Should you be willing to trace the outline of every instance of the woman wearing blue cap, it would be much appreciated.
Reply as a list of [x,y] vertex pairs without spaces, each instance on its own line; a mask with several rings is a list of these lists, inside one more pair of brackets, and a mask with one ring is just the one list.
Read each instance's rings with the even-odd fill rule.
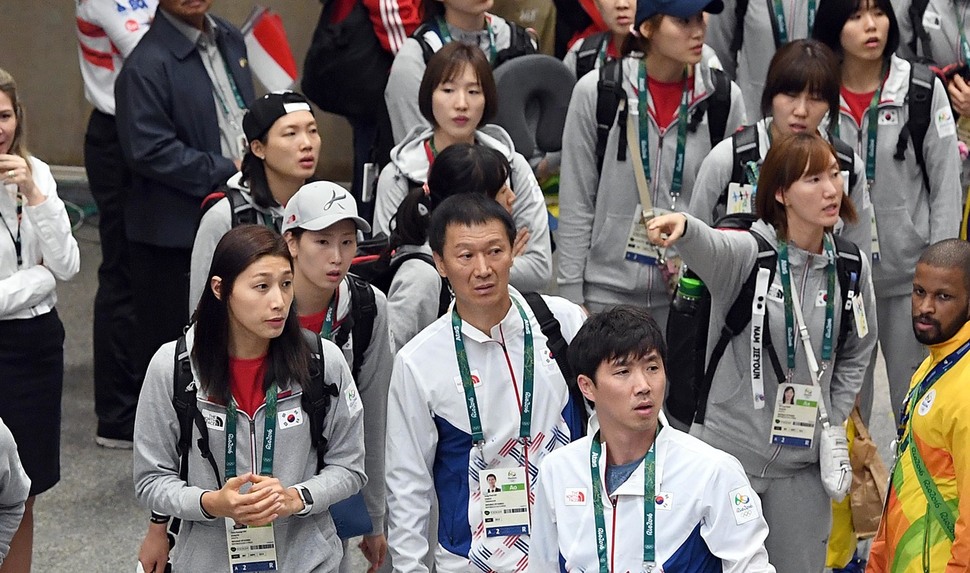
[[[586,304],[593,311],[623,303],[649,308],[661,324],[665,323],[670,298],[666,281],[677,272],[672,260],[665,260],[646,242],[645,221],[656,214],[683,209],[688,205],[697,170],[712,146],[744,122],[744,108],[740,90],[719,71],[711,70],[702,55],[706,31],[705,12],[717,13],[724,8],[721,0],[643,0],[637,4],[634,33],[628,40],[621,63],[601,69],[603,78],[618,82],[617,107],[612,120],[599,121],[604,95],[598,74],[588,74],[575,86],[564,129],[560,201],[561,217],[558,237],[560,260],[558,281],[561,294],[573,302]],[[609,131],[598,132],[597,124],[609,125]]]

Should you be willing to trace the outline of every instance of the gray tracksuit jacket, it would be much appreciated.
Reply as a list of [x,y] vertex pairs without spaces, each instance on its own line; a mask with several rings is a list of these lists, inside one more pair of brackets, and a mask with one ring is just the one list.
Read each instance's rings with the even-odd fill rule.
[[[563,162],[560,180],[560,221],[557,236],[559,255],[558,283],[561,296],[580,305],[587,300],[602,304],[632,304],[643,307],[659,307],[669,305],[669,293],[658,267],[625,260],[627,242],[640,200],[630,153],[637,153],[636,149],[628,149],[625,162],[616,160],[620,131],[615,125],[610,131],[601,175],[597,171],[596,147],[597,139],[596,109],[598,73],[591,72],[579,80],[573,92],[563,134]],[[682,192],[675,202],[669,194],[677,145],[677,119],[662,134],[651,117],[649,139],[652,180],[651,197],[654,208],[684,211],[689,203],[697,172],[702,160],[712,150],[706,114],[695,133],[688,132]],[[700,102],[712,96],[714,89],[710,70],[704,62],[695,67],[695,85],[690,109],[695,110]],[[635,113],[638,107],[636,88],[638,59],[626,58],[623,62],[623,85],[627,95],[629,109]],[[731,133],[744,123],[744,109],[739,88],[732,84],[731,103],[725,133]]]
[[[922,16],[922,22],[929,38],[928,43],[921,38],[917,39],[916,52],[910,47],[915,35],[915,25],[908,13],[913,0],[900,0],[894,3],[900,31],[900,43],[898,51],[900,56],[907,59],[926,58],[936,65],[943,66],[961,61],[959,21],[966,19],[970,6],[970,2],[963,0],[929,0],[927,7]],[[958,21],[957,14],[962,18]],[[970,32],[966,27],[965,31]]]
[[[880,259],[872,265],[873,284],[879,296],[900,296],[910,292],[917,259],[927,246],[941,240],[958,236],[961,214],[960,162],[955,127],[946,92],[941,81],[937,79],[934,85],[930,124],[926,132],[923,149],[930,189],[925,187],[922,171],[916,160],[910,139],[903,162],[893,159],[899,135],[909,118],[907,101],[911,64],[894,56],[880,97],[875,180],[870,189],[870,196],[876,220]],[[865,157],[868,128],[868,114],[864,115],[861,129],[849,112],[844,99],[840,116],[840,137],[855,148],[858,156]]]
[[[416,126],[428,127],[428,123],[420,112],[418,100],[419,89],[426,67],[421,47],[417,40],[409,37],[405,41],[393,61],[384,94],[391,122],[394,143],[401,143]],[[488,31],[484,30],[470,32],[448,25],[449,32],[453,40],[480,46],[487,56],[491,50]],[[494,35],[496,51],[502,51],[511,45],[511,34],[509,25],[504,18],[488,13],[491,29]],[[425,34],[426,40],[435,52],[443,45],[435,32],[431,31]]]
[[[725,214],[725,204],[718,204],[719,198],[731,182],[734,160],[733,140],[729,138],[718,144],[704,160],[698,172],[688,212],[709,225]],[[865,179],[865,165],[857,154],[854,160],[855,172],[855,185],[850,187],[850,177],[848,172],[843,172],[843,181],[848,196],[852,199],[858,215],[858,222],[844,225],[840,222],[836,227],[838,234],[853,242],[869,255],[871,245],[871,229],[870,220],[872,207]],[[757,122],[759,141],[759,152],[763,161],[770,147],[769,130],[771,118]],[[827,139],[824,129],[820,134]]]
[[[732,339],[717,367],[709,397],[704,425],[693,425],[691,434],[737,457],[749,475],[771,478],[783,477],[818,462],[818,440],[822,425],[817,424],[812,449],[770,445],[773,408],[780,383],[771,367],[766,365],[764,378],[766,403],[764,409],[754,410],[750,369],[751,341],[750,327]],[[749,233],[713,230],[695,217],[688,216],[687,230],[677,244],[686,264],[699,275],[712,294],[711,322],[708,334],[708,352],[718,339],[727,312],[756,262],[758,243]],[[868,261],[863,257],[860,282],[869,329],[866,338],[859,338],[854,327],[850,327],[845,343],[822,374],[820,381],[823,399],[832,424],[841,424],[851,411],[877,338],[875,305]],[[811,254],[789,244],[792,287],[798,289],[815,354],[820,361],[826,304],[819,302],[827,287],[826,256]],[[776,271],[769,289],[766,323],[783,370],[786,366],[785,315],[780,272]],[[804,347],[798,339],[793,384],[812,384]],[[775,228],[759,220],[751,228],[772,243],[777,243]],[[841,324],[841,312],[835,312],[833,347]],[[836,286],[834,309],[842,309],[841,290]]]
[[[732,53],[730,47],[735,35],[737,26],[736,7],[738,0],[724,0],[724,10],[719,14],[712,14],[709,18],[707,41],[717,54],[726,71],[734,77],[742,91],[749,119],[761,118],[760,102],[769,65],[776,49],[771,23],[773,11],[769,9],[770,0],[749,0],[743,24],[743,43],[737,53]],[[808,0],[785,0],[784,5],[788,41],[809,37],[808,16]]]
[[[418,333],[437,319],[440,293],[442,279],[435,268],[420,259],[411,259],[403,262],[396,272],[390,286],[387,297],[388,321],[390,332],[391,350],[392,356]],[[424,245],[404,245],[398,248],[391,260],[392,265],[400,258],[415,252],[425,253],[430,256],[432,252],[426,242]]]
[[[324,436],[329,441],[325,467],[317,474],[317,454],[312,447],[307,416],[300,404],[302,392],[295,382],[281,389],[292,391],[279,397],[278,416],[293,412],[298,422],[288,428],[278,424],[273,473],[285,487],[302,486],[309,490],[314,502],[309,515],[280,518],[274,524],[280,571],[336,572],[343,551],[328,510],[331,505],[356,493],[367,481],[364,471],[363,408],[349,369],[338,348],[324,341],[325,380],[338,386],[339,393],[333,400],[324,427]],[[179,456],[176,450],[179,433],[177,415],[172,405],[175,341],[162,346],[151,361],[139,399],[135,422],[133,474],[136,498],[151,510],[181,518],[183,523],[172,557],[174,570],[187,573],[227,570],[229,562],[224,519],[208,519],[202,512],[201,497],[204,492],[221,488],[209,464],[193,449],[186,482],[178,478]],[[261,455],[266,405],[257,409],[255,421],[243,412],[238,412],[237,451],[238,474],[256,470],[253,460]],[[211,449],[222,478],[225,471],[225,406],[211,401],[199,390],[197,404],[207,421]],[[192,348],[195,331],[193,327],[186,334],[189,352]],[[199,437],[198,428],[193,427],[193,445]]]
[[25,503],[29,493],[30,481],[21,464],[16,443],[8,428],[0,421],[0,565],[10,550],[10,542],[19,527],[25,508]]
[[[545,289],[552,277],[552,257],[548,217],[544,197],[533,172],[525,158],[514,150],[514,145],[508,133],[501,127],[489,124],[481,127],[475,134],[476,142],[496,150],[505,155],[512,169],[511,186],[516,198],[513,204],[512,216],[517,228],[528,228],[531,235],[524,253],[514,259],[509,283],[524,292],[537,292]],[[375,233],[382,232],[389,235],[390,222],[412,184],[426,183],[429,165],[425,144],[433,132],[431,127],[417,127],[391,151],[389,163],[383,169],[378,181],[374,220]]]

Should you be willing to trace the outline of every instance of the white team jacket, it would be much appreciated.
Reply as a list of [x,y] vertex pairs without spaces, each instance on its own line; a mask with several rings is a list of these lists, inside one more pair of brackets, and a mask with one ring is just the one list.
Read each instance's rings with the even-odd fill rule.
[[[667,425],[658,435],[656,446],[655,516],[657,572],[698,573],[718,572],[773,573],[764,545],[769,530],[762,514],[760,498],[752,489],[741,465],[735,458]],[[542,462],[532,521],[530,572],[560,572],[560,555],[564,559],[566,571],[595,572],[599,571],[590,472],[590,437],[586,437],[552,453]],[[644,473],[642,464],[614,493],[615,510],[604,489],[603,495],[608,554],[613,572],[641,571],[643,559],[643,501]],[[605,484],[605,464],[600,463],[601,483]]]
[[[398,352],[394,364],[388,398],[385,467],[389,527],[388,540],[395,572],[427,572],[423,560],[429,550],[427,535],[429,510],[436,495],[439,507],[438,542],[435,558],[438,573],[489,570],[499,572],[521,571],[528,562],[529,536],[485,537],[479,490],[479,470],[521,466],[527,462],[518,437],[521,401],[524,341],[522,321],[514,304],[507,315],[488,335],[463,322],[462,330],[480,411],[485,442],[482,453],[472,443],[469,420],[457,364],[450,312],[429,325]],[[562,415],[569,399],[567,386],[527,303],[518,292],[510,288],[510,295],[521,303],[533,328],[535,371],[532,426],[528,462],[533,471],[529,481],[534,493],[537,466],[548,453],[572,440],[579,431]],[[570,341],[586,318],[581,307],[557,297],[543,297],[558,320],[565,340]]]

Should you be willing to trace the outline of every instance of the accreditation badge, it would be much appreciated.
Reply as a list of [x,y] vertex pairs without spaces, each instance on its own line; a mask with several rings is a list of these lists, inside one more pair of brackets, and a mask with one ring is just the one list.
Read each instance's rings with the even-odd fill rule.
[[819,387],[812,385],[781,383],[778,388],[772,422],[772,430],[770,436],[771,444],[810,448],[813,442],[818,412],[818,402],[821,398]]
[[664,210],[653,209],[644,214],[642,207],[638,204],[635,211],[629,234],[624,259],[641,264],[655,266],[663,257],[662,251],[650,242],[647,234],[646,225],[652,218],[668,212]]
[[229,558],[229,573],[252,573],[277,572],[278,568],[274,528],[272,523],[257,527],[244,525],[235,523],[231,518],[225,518]]
[[479,479],[482,511],[486,537],[494,537],[529,534],[530,524],[529,498],[526,480],[526,469],[522,466],[513,468],[492,468],[479,471]]
[[744,185],[733,182],[728,185],[726,214],[753,213],[755,209],[752,201],[753,197],[753,186],[745,184]]

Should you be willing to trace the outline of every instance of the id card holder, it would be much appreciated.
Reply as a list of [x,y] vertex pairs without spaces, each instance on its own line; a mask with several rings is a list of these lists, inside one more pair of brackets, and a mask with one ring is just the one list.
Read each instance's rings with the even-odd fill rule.
[[750,185],[731,182],[728,187],[726,214],[753,213],[754,209],[752,203],[753,187]]
[[529,534],[530,526],[530,518],[529,497],[526,482],[526,469],[522,466],[511,468],[495,468],[480,470],[479,475],[482,514],[486,537],[497,537]]
[[813,385],[783,383],[779,385],[776,397],[770,441],[772,445],[779,445],[808,448],[812,446],[818,414],[818,402],[820,398],[820,388]]
[[278,565],[274,529],[272,522],[264,526],[254,527],[235,523],[231,518],[225,518],[226,532],[229,557],[229,573],[255,573],[278,572]]
[[661,250],[650,242],[646,229],[646,222],[650,220],[661,213],[656,210],[651,210],[647,216],[643,214],[641,205],[637,204],[629,234],[624,259],[641,264],[655,266],[663,257]]
[[857,336],[860,338],[865,338],[869,331],[863,299],[861,293],[857,293],[852,298],[853,313]]

